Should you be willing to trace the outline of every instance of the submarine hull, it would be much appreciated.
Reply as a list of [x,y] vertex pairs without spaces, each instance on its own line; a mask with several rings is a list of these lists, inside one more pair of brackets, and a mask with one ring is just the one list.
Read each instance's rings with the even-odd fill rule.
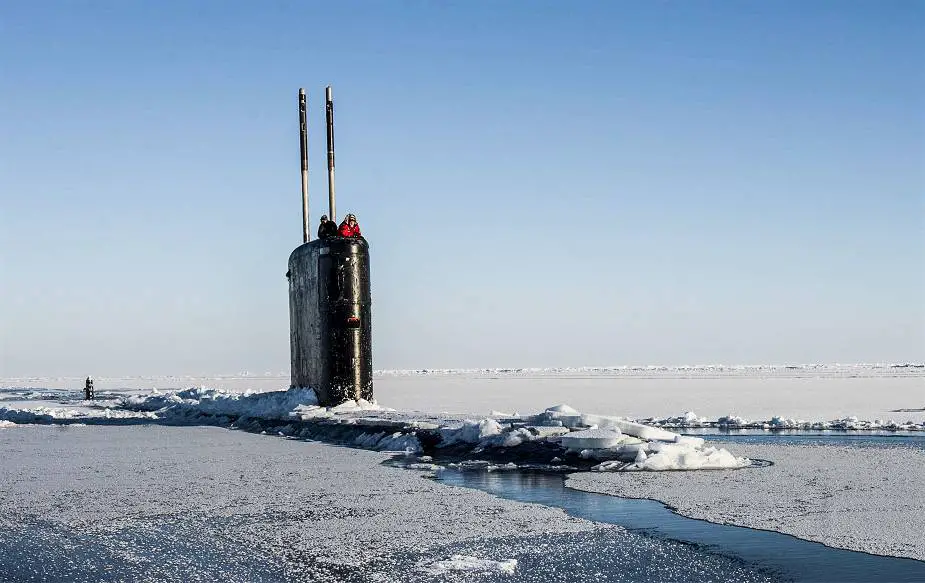
[[314,390],[322,406],[335,406],[349,400],[373,400],[370,273],[368,244],[364,238],[331,237],[308,242],[295,249],[289,259],[290,334],[291,356],[291,388],[308,387]]

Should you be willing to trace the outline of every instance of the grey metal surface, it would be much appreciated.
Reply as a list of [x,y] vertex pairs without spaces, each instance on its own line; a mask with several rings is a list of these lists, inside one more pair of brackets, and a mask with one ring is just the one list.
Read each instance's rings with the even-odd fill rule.
[[303,243],[310,241],[309,222],[308,181],[308,158],[306,97],[304,89],[299,88],[300,137],[301,179],[302,211],[303,226]]
[[326,86],[326,116],[327,138],[328,191],[329,197],[329,217],[336,222],[335,185],[335,165],[334,142],[334,109],[331,86]]

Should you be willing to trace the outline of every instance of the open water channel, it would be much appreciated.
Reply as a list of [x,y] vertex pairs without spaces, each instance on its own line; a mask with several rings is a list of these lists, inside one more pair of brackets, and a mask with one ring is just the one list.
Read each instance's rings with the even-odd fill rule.
[[[716,524],[679,516],[658,501],[627,499],[566,488],[562,475],[516,472],[465,472],[441,472],[437,479],[443,483],[479,489],[503,498],[561,508],[571,515],[599,522],[619,525],[637,535],[662,541],[689,545],[694,554],[702,558],[719,557],[730,559],[730,563],[718,563],[719,568],[734,568],[735,572],[716,572],[717,580],[741,580],[743,569],[757,578],[768,576],[774,580],[801,582],[925,582],[925,562],[911,559],[880,556],[834,548],[775,532]],[[821,444],[858,447],[892,447],[925,449],[925,435],[918,433],[872,432],[792,431],[771,433],[759,430],[746,430],[720,433],[713,431],[688,432],[708,439],[749,443],[800,444]],[[607,558],[599,555],[596,560],[606,562]],[[698,580],[699,576],[691,575],[690,581]],[[504,580],[517,581],[516,576]]]

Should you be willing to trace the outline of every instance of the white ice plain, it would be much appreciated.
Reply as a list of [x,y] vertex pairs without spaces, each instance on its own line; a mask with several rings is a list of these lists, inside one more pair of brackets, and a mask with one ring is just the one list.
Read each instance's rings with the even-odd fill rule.
[[[0,580],[7,581],[255,581],[473,581],[522,574],[525,580],[569,581],[577,574],[590,579],[596,568],[607,569],[595,578],[607,581],[671,581],[706,580],[720,574],[737,581],[772,581],[770,577],[749,570],[735,561],[694,551],[687,545],[641,537],[625,530],[573,518],[558,509],[503,500],[478,490],[445,486],[424,478],[422,473],[383,465],[384,453],[212,427],[23,425],[0,433],[4,461],[0,468]],[[521,557],[541,566],[537,572],[521,573]]]
[[757,471],[644,473],[627,474],[574,473],[568,478],[567,486],[575,489],[634,498],[654,499],[664,502],[682,515],[718,523],[777,531],[839,548],[925,560],[925,450],[909,448],[865,448],[816,445],[797,446],[734,444],[734,448],[750,458],[773,460],[774,465]]
[[[130,480],[113,490],[108,483],[98,485],[123,503],[112,507],[98,504],[80,488],[51,489],[53,500],[71,500],[74,510],[62,512],[31,485],[65,477],[64,485],[83,480],[80,464],[62,464],[45,440],[15,437],[18,432],[69,431],[72,438],[84,431],[89,438],[67,439],[79,463],[98,452],[97,432],[122,431],[127,442],[138,442],[136,459],[118,461],[118,452],[110,461],[143,466],[150,456],[143,443],[153,430],[190,441],[183,454],[191,464],[215,464],[217,458],[203,454],[224,430],[183,428],[35,427],[26,424],[101,417],[149,420],[168,409],[176,422],[194,422],[201,415],[241,415],[241,405],[251,408],[246,414],[272,418],[335,419],[356,424],[386,421],[407,425],[411,421],[473,448],[493,446],[517,447],[542,438],[594,463],[595,472],[573,474],[568,486],[605,493],[662,500],[686,515],[719,522],[776,530],[838,547],[925,560],[925,543],[914,527],[925,522],[925,461],[921,452],[892,450],[704,443],[652,425],[676,428],[732,419],[758,426],[781,427],[839,423],[851,429],[896,428],[918,431],[925,429],[925,375],[921,366],[868,365],[808,367],[703,367],[482,371],[412,371],[379,373],[375,383],[379,405],[363,403],[331,412],[313,405],[308,395],[292,392],[242,400],[242,390],[278,390],[285,380],[275,376],[202,378],[96,379],[101,400],[93,404],[64,399],[65,389],[78,390],[83,379],[4,379],[0,396],[0,436],[8,453],[24,439],[32,445],[4,458],[3,482],[19,485],[0,492],[7,537],[23,514],[64,524],[129,525],[138,516],[178,478],[156,468],[147,473],[152,482],[141,490]],[[319,574],[330,575],[329,566],[376,560],[408,547],[384,525],[363,519],[365,533],[386,547],[367,555],[335,552],[339,544],[357,537],[353,524],[334,531],[311,524],[319,537],[334,542],[303,541],[307,548],[322,548],[310,560]],[[383,454],[295,442],[303,448],[323,448],[311,465],[321,478],[351,489],[337,480],[382,481],[375,459]],[[504,572],[513,557],[454,553],[417,560],[418,573]],[[444,544],[511,533],[541,536],[521,522],[506,531],[504,513],[451,534],[436,528],[426,541]],[[368,434],[361,446],[382,451],[415,451],[414,440],[381,432]],[[547,509],[540,521],[549,532],[570,533],[600,528]],[[432,516],[412,513],[402,504],[386,511],[428,531]],[[216,499],[235,516],[248,498],[235,499],[235,487],[225,487]],[[182,504],[203,517],[217,511],[208,496],[197,495]],[[252,472],[269,488],[283,474],[270,463]],[[371,460],[331,475],[338,459],[365,455]],[[750,458],[774,461],[770,468],[714,471],[709,468],[741,468]],[[272,492],[258,512],[286,507]],[[449,523],[473,518],[461,508],[449,512]],[[155,501],[151,515],[158,516],[178,500],[168,497],[167,508]],[[285,544],[263,548],[269,557],[279,554]],[[431,503],[444,510],[450,507],[436,493]],[[229,389],[225,392],[201,388],[186,390],[192,384]],[[444,492],[450,488],[428,484],[427,492]],[[410,466],[429,471],[436,466],[421,462]],[[477,493],[466,490],[451,497],[466,499]],[[633,471],[675,469],[704,470],[683,472]],[[280,442],[277,438],[250,435],[250,439]],[[574,407],[544,407],[566,400]],[[320,507],[341,502],[322,497]],[[254,451],[238,462],[247,467]],[[516,416],[525,421],[519,427],[509,421]],[[287,515],[289,523],[298,525],[299,517]]]
[[[584,368],[380,371],[374,376],[377,401],[397,410],[461,414],[486,414],[492,411],[515,412],[536,412],[554,403],[566,403],[580,411],[637,419],[664,419],[682,417],[687,412],[696,412],[696,417],[714,420],[724,417],[760,422],[775,418],[820,422],[847,419],[925,423],[925,365],[900,363],[892,364],[725,365],[588,367]],[[267,373],[202,376],[96,377],[96,390],[180,390],[198,386],[234,391],[275,391],[289,386],[288,373]],[[2,387],[83,387],[83,377],[26,377],[0,379]]]

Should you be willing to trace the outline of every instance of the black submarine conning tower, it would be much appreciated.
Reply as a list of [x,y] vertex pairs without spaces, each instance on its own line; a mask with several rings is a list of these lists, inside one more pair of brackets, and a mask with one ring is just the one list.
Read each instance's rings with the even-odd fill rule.
[[[335,236],[311,240],[308,206],[308,140],[305,90],[299,89],[301,171],[302,177],[303,243],[291,253],[288,264],[291,362],[291,388],[313,388],[322,406],[335,406],[350,400],[373,400],[370,272],[368,243],[364,238]],[[330,85],[326,89],[326,108],[329,216],[336,224],[334,185],[333,101]]]

